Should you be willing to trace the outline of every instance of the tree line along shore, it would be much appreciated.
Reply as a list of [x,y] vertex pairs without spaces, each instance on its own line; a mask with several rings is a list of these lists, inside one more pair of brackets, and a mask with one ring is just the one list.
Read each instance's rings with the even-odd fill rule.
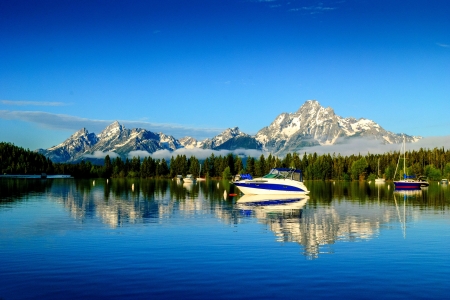
[[[70,175],[77,178],[123,178],[127,177],[138,178],[172,178],[179,175],[191,174],[196,177],[215,178],[231,178],[233,174],[250,173],[254,178],[268,173],[273,167],[292,167],[303,170],[304,180],[373,180],[379,176],[392,181],[395,173],[397,180],[403,173],[403,155],[395,151],[382,154],[372,154],[343,156],[339,154],[296,153],[290,153],[281,158],[270,154],[266,156],[262,153],[259,158],[249,157],[241,157],[231,153],[223,156],[212,154],[201,161],[194,156],[188,157],[184,155],[172,156],[170,160],[162,159],[155,159],[150,156],[142,158],[137,157],[122,159],[121,157],[111,158],[107,154],[102,165],[85,160],[75,163],[55,163],[41,154],[14,145],[10,143],[0,142],[0,173],[9,175],[18,174],[28,175],[45,173]],[[430,180],[439,180],[450,177],[450,151],[440,148],[415,150],[406,152],[406,159],[407,173],[426,176]],[[397,169],[399,158],[400,164]]]

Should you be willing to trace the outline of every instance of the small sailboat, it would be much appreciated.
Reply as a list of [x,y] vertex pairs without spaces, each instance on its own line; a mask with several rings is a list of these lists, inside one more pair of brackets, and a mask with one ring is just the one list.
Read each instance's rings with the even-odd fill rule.
[[[403,178],[402,180],[394,181],[394,185],[396,190],[416,190],[420,189],[423,184],[425,184],[424,182],[419,180],[415,180],[415,175],[407,175],[406,172],[406,156],[405,152],[406,152],[405,138],[403,135],[403,143],[402,147],[403,151],[403,159],[404,171]],[[395,177],[400,159],[401,155],[400,154],[399,158],[394,176],[395,179]]]
[[382,184],[380,183],[385,183],[385,179],[381,177],[380,176],[380,172],[379,167],[380,163],[380,159],[378,159],[378,178],[375,179],[375,183]]

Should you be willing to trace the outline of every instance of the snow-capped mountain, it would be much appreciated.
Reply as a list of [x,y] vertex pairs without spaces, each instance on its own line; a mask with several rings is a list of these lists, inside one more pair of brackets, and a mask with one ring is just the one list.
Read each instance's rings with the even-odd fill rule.
[[[268,126],[260,130],[255,136],[257,140],[263,144],[265,149],[273,153],[280,154],[297,151],[305,147],[323,145],[331,145],[340,142],[344,139],[360,137],[365,137],[379,140],[383,143],[401,143],[403,140],[403,135],[384,130],[380,125],[371,120],[366,119],[344,118],[337,116],[332,108],[325,108],[320,105],[318,101],[312,100],[307,100],[296,113],[282,113]],[[417,137],[405,135],[407,143],[417,141],[421,137]]]
[[185,148],[190,149],[196,148],[200,148],[201,144],[201,142],[197,141],[195,138],[187,136],[188,137],[184,137],[179,140],[180,144]]
[[75,133],[62,143],[56,146],[54,146],[48,149],[38,149],[38,152],[44,155],[49,158],[54,162],[65,162],[74,160],[82,155],[89,149],[97,143],[98,137],[94,133],[90,133],[84,128]]
[[129,152],[139,150],[146,151],[150,153],[163,149],[174,150],[182,147],[179,141],[172,136],[169,136],[162,133],[157,134],[140,128],[127,129],[122,125],[115,121],[104,129],[100,134],[89,133],[85,128],[77,132],[61,144],[47,149],[41,149],[37,150],[55,162],[62,162],[75,161],[80,159],[87,154],[92,154],[96,151],[107,152],[112,151],[125,157]]
[[127,129],[116,121],[104,129],[98,136],[98,142],[92,147],[91,151],[113,151],[120,155],[125,155],[131,151],[141,150],[152,153],[158,150],[166,149],[173,150],[180,148],[181,144],[174,137],[159,133],[159,134],[140,128]]
[[228,150],[245,149],[253,149],[262,150],[262,144],[253,137],[240,131],[238,127],[234,127],[226,130],[220,134],[211,139],[207,139],[200,143],[198,147],[205,149],[224,150],[224,149]]
[[[78,131],[61,144],[48,149],[37,150],[55,162],[68,162],[80,160],[86,155],[92,154],[96,151],[107,152],[112,151],[125,158],[131,151],[141,150],[152,153],[158,150],[166,149],[172,151],[181,148],[196,148],[218,150],[252,149],[269,151],[274,154],[279,155],[301,151],[307,151],[307,147],[331,145],[339,143],[343,144],[349,139],[365,137],[378,140],[383,144],[399,143],[403,142],[403,135],[393,133],[384,129],[378,124],[371,120],[366,119],[344,118],[337,116],[332,108],[324,108],[316,100],[307,100],[296,113],[282,113],[268,126],[263,128],[254,136],[243,133],[236,127],[227,129],[220,134],[210,139],[199,141],[191,137],[185,137],[179,140],[163,133],[155,133],[141,128],[127,129],[116,121],[109,125],[99,134],[90,133],[84,128]],[[405,135],[407,142],[415,142],[422,137],[418,137]]]

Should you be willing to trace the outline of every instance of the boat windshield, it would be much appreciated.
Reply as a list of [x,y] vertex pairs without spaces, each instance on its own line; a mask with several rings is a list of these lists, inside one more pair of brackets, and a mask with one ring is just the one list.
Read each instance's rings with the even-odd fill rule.
[[[269,173],[262,177],[265,178],[270,178],[285,179],[287,177],[288,173],[286,172],[282,172],[276,169],[272,169]],[[286,174],[283,174],[284,173]]]
[[263,178],[277,178],[278,174],[279,176],[279,171],[275,169],[272,169],[269,173],[263,176]]
[[300,170],[289,168],[273,168],[269,173],[264,176],[263,177],[263,178],[270,179],[289,179],[301,182],[303,182],[303,180],[302,175]]

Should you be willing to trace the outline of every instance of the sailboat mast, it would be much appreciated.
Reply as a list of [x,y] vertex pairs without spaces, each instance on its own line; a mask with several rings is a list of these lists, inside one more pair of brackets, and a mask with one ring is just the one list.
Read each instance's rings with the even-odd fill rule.
[[379,167],[380,159],[378,159],[378,177],[380,177]]
[[403,140],[404,139],[403,143],[404,159],[404,176],[406,173],[406,153],[405,155],[406,151],[405,138],[404,134],[403,136]]

